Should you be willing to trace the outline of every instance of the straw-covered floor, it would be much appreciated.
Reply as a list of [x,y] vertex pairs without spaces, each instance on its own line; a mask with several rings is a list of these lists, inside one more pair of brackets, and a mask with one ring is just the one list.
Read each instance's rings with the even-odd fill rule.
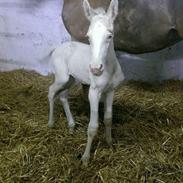
[[107,146],[104,136],[104,126],[101,121],[98,134],[94,141],[91,160],[88,168],[84,168],[81,164],[80,159],[85,147],[86,141],[86,131],[88,123],[89,113],[89,104],[83,100],[81,89],[75,88],[70,98],[71,108],[77,123],[76,132],[72,135],[68,134],[66,119],[62,108],[59,101],[55,102],[57,107],[55,114],[56,124],[55,128],[51,129],[47,128],[48,110],[48,106],[47,95],[48,87],[53,78],[51,77],[44,77],[32,72],[19,71],[0,73],[0,183],[23,183],[27,182],[38,183],[57,183],[61,182],[68,183],[76,182],[87,183],[95,183],[99,182],[108,183],[183,183],[183,82],[177,81],[169,81],[160,86],[152,86],[147,84],[135,82],[131,82],[120,88],[116,92],[114,106],[113,129],[112,128],[113,140],[113,148],[111,149]]

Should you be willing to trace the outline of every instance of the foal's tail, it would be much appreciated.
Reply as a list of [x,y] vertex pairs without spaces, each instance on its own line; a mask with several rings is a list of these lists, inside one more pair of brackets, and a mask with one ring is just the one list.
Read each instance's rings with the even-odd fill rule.
[[44,75],[49,75],[54,73],[54,72],[50,59],[51,61],[51,57],[53,53],[55,50],[55,48],[49,52],[49,54],[40,59],[39,62],[40,67],[43,72],[44,73],[46,74]]
[[50,52],[46,57],[51,57],[53,53],[55,50],[55,48],[51,51]]

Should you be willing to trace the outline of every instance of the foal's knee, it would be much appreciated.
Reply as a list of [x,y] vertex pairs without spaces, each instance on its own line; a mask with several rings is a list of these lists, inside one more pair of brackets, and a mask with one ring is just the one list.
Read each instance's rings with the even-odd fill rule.
[[112,119],[110,118],[106,118],[105,120],[104,118],[104,123],[106,127],[111,127],[112,125]]
[[60,96],[60,100],[63,104],[67,102],[67,98],[62,96]]
[[67,84],[69,80],[69,77],[63,77],[62,80],[56,80],[49,88],[48,96],[49,100],[52,100],[55,96],[56,95],[61,91],[64,89]]
[[90,126],[89,124],[88,131],[88,136],[92,138],[97,134],[98,129],[98,125],[94,126]]

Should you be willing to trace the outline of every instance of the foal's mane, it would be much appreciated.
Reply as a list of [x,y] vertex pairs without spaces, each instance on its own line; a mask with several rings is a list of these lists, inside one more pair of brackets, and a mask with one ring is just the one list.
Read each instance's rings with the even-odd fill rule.
[[95,11],[96,15],[105,15],[106,14],[106,10],[105,12],[104,8],[100,7],[95,9],[94,8],[94,13]]

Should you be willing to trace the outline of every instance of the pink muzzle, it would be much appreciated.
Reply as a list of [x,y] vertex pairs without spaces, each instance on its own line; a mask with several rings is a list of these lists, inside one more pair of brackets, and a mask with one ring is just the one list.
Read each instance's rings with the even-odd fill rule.
[[90,70],[93,75],[97,76],[101,76],[103,72],[103,65],[101,64],[99,68],[92,68],[90,64]]

